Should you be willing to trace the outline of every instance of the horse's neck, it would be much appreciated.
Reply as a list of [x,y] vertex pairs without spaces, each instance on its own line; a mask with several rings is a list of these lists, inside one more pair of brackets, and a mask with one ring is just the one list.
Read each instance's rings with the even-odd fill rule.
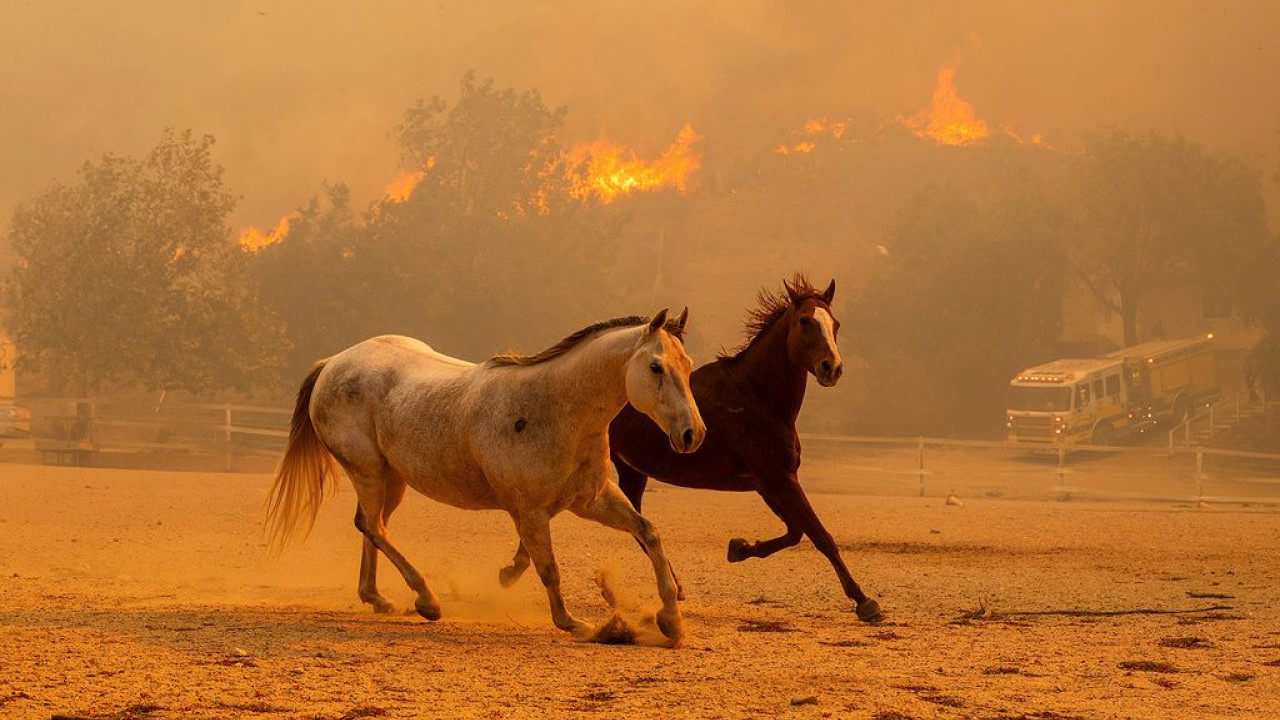
[[737,366],[741,382],[748,383],[755,393],[763,398],[776,410],[783,413],[793,421],[798,415],[803,402],[807,385],[807,371],[792,361],[788,351],[787,340],[788,330],[785,315],[761,332],[760,336],[741,353]]
[[601,332],[548,365],[548,376],[558,385],[563,407],[572,408],[574,424],[587,432],[606,430],[609,421],[628,403],[625,380],[625,367],[635,348],[638,336],[645,326]]

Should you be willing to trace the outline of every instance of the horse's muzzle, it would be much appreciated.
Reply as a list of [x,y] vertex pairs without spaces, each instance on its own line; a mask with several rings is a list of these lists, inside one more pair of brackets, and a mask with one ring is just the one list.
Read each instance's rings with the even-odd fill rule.
[[695,452],[701,444],[705,436],[705,429],[688,427],[680,431],[672,431],[669,435],[669,441],[673,450],[678,453],[685,454]]
[[838,360],[822,360],[815,369],[814,367],[813,373],[819,384],[825,387],[831,387],[836,385],[843,373],[843,363]]

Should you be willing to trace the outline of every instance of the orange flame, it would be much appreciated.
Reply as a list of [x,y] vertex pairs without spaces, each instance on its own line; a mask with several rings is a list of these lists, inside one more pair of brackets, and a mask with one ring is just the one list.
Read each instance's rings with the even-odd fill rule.
[[652,162],[646,162],[637,158],[634,151],[603,139],[574,147],[567,153],[575,165],[586,163],[586,178],[576,178],[569,192],[573,197],[584,199],[594,196],[605,203],[613,202],[621,195],[635,191],[653,191],[671,187],[681,193],[686,192],[689,174],[700,168],[701,158],[691,147],[700,139],[690,125],[685,125],[674,142],[662,151],[658,158]]
[[956,69],[954,65],[945,65],[939,70],[938,83],[932,96],[930,105],[911,117],[902,119],[903,124],[919,137],[928,137],[941,144],[956,146],[970,145],[988,136],[990,131],[986,122],[977,117],[971,104],[958,96],[954,83]]
[[301,217],[300,213],[294,212],[282,218],[271,232],[264,232],[253,226],[249,226],[242,231],[239,238],[239,243],[242,250],[249,253],[255,253],[263,248],[283,240],[288,234],[291,223]]
[[[834,140],[840,140],[847,130],[847,123],[842,121],[834,121],[827,118],[819,118],[806,120],[801,133],[810,138],[816,138],[827,136]],[[789,144],[781,144],[773,152],[784,155],[813,153],[817,148],[819,143],[814,139],[805,139]]]
[[428,173],[436,164],[436,158],[433,156],[426,158],[425,169],[412,171],[403,171],[396,175],[385,187],[385,198],[394,203],[402,203],[409,199],[415,189],[426,177]]
[[416,187],[426,176],[426,171],[406,171],[398,174],[388,184],[385,189],[385,195],[388,200],[395,203],[400,203],[405,201],[409,198]]

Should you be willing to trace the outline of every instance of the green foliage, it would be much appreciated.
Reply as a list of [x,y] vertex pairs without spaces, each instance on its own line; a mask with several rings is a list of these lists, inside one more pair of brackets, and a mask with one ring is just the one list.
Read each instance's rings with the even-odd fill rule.
[[1046,356],[1060,329],[1065,275],[1059,210],[1036,197],[1019,197],[981,206],[953,189],[930,188],[908,202],[884,256],[868,284],[853,304],[854,312],[845,324],[867,372],[857,425],[880,432],[916,434],[992,433],[999,428],[1009,378],[1021,367]]
[[149,388],[183,389],[202,393],[269,382],[283,343],[279,327],[258,308],[252,286],[243,281],[244,256],[230,236],[225,222],[237,199],[223,185],[222,168],[212,160],[213,137],[167,131],[154,149],[141,159],[109,155],[83,166],[77,183],[56,186],[15,211],[8,238],[19,260],[10,280],[11,321],[16,339],[32,369],[75,383],[76,390],[84,394],[111,384],[142,384]]
[[1072,257],[1083,280],[1103,303],[1122,316],[1126,345],[1137,343],[1136,320],[1143,295],[1162,282],[1197,283],[1205,290],[1232,295],[1243,269],[1241,261],[1266,242],[1265,204],[1256,172],[1233,158],[1212,154],[1180,137],[1168,138],[1153,132],[1138,136],[1120,129],[1109,129],[1085,136],[1086,151],[1074,170],[1082,232]]

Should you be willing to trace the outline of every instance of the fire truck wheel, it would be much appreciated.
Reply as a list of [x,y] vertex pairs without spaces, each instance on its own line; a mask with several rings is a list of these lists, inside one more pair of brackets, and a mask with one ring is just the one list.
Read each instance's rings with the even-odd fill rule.
[[1095,427],[1092,436],[1092,444],[1099,446],[1109,446],[1114,444],[1114,431],[1111,425],[1103,423]]

